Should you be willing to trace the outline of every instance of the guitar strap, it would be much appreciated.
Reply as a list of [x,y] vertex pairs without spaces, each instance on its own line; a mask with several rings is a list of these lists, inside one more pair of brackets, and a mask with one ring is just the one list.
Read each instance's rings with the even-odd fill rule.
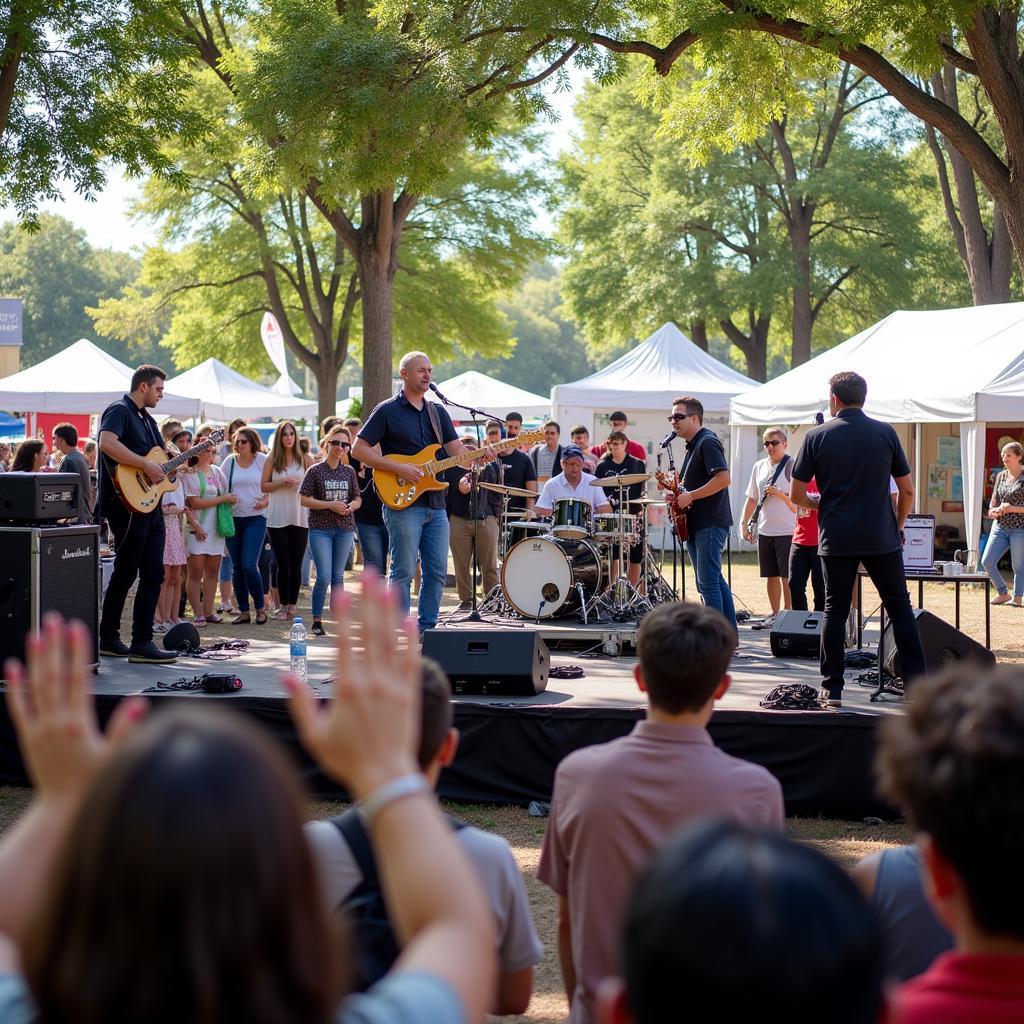
[[[787,453],[777,466],[770,480],[766,486],[775,486],[784,469],[792,458]],[[762,491],[762,498],[758,503],[751,517],[753,519],[757,518],[766,501],[766,497]]]
[[424,398],[430,420],[439,446],[444,447],[439,422],[438,414],[435,403]]

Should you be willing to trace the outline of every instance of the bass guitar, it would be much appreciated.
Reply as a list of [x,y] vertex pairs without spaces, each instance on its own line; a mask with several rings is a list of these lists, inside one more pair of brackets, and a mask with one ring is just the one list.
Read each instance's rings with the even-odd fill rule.
[[416,454],[411,456],[389,455],[390,460],[417,466],[422,470],[424,475],[415,482],[398,474],[377,468],[373,468],[373,485],[382,502],[392,509],[401,510],[409,507],[426,492],[447,490],[448,483],[437,479],[437,475],[450,468],[466,465],[483,456],[508,450],[543,439],[544,433],[541,429],[521,434],[481,448],[470,450],[460,455],[441,458],[437,456],[441,446],[435,444],[429,445]]
[[687,516],[687,510],[680,509],[675,499],[682,491],[679,481],[674,473],[668,473],[658,470],[655,474],[658,485],[673,497],[669,510],[676,535],[681,543],[685,543],[689,538]]
[[164,493],[175,489],[177,483],[169,478],[177,469],[199,454],[219,444],[224,438],[223,431],[215,431],[198,444],[165,462],[165,452],[159,447],[152,448],[145,456],[146,460],[159,464],[165,475],[160,483],[151,482],[144,470],[124,464],[118,464],[113,475],[114,485],[124,505],[131,511],[142,513],[151,512],[159,503]]

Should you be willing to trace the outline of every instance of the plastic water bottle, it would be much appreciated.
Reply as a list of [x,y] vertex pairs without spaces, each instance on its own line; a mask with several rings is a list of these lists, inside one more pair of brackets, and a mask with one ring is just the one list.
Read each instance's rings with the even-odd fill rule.
[[290,646],[290,671],[292,675],[304,683],[307,681],[307,632],[301,617],[295,617],[289,634]]

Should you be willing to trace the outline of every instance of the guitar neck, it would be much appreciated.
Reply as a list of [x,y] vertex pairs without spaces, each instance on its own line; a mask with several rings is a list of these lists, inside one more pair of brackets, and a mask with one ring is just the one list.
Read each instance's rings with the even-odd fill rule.
[[165,475],[174,471],[194,457],[213,446],[210,442],[201,442],[201,443],[174,457],[162,465],[161,467]]
[[489,445],[479,449],[473,449],[458,455],[425,463],[422,468],[425,472],[435,475],[453,467],[465,465],[489,453],[492,454],[518,447],[523,442],[518,438],[509,438],[493,445]]

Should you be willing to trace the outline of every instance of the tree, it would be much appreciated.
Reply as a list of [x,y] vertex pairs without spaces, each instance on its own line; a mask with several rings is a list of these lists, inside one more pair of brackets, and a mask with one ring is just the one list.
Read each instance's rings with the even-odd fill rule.
[[[193,0],[181,7],[183,37],[232,92],[262,167],[261,187],[280,182],[305,194],[332,228],[354,265],[361,298],[365,403],[369,406],[391,394],[394,291],[404,233],[414,208],[436,189],[468,142],[485,143],[507,115],[506,94],[526,89],[558,71],[580,47],[551,38],[524,40],[514,34],[479,32],[474,5],[379,3],[373,5],[301,0],[278,0],[246,25],[254,44],[242,47],[223,17],[211,17],[205,0]],[[523,15],[536,22],[532,5],[520,0]]]
[[161,136],[168,131],[194,134],[199,125],[182,116],[178,101],[189,80],[182,60],[189,52],[173,34],[164,0],[62,0],[13,0],[0,7],[0,204],[12,203],[21,217],[32,223],[39,199],[60,198],[59,181],[65,178],[76,191],[91,196],[104,186],[106,159],[120,161],[132,176],[147,168],[164,174],[168,170],[159,150]]
[[[924,3],[912,0],[865,4],[859,0],[761,0],[689,0],[653,8],[649,3],[599,3],[584,9],[574,3],[548,5],[550,19],[542,29],[619,54],[636,53],[648,59],[659,76],[667,76],[684,53],[706,70],[706,79],[691,102],[726,109],[740,137],[747,137],[780,112],[780,93],[795,93],[794,83],[811,66],[836,68],[846,61],[872,78],[898,103],[945,139],[963,158],[1001,209],[1018,265],[1024,264],[1024,144],[1024,84],[1020,50],[1021,4],[1015,0],[946,0]],[[993,114],[994,141],[962,115],[955,102],[956,90],[935,92],[926,81],[947,63],[980,88]],[[494,29],[517,30],[506,18],[501,4],[488,13]]]
[[36,231],[28,232],[12,221],[0,226],[0,294],[21,298],[24,303],[24,343],[21,355],[24,366],[32,365],[61,351],[79,338],[93,336],[101,348],[124,362],[156,361],[160,349],[154,345],[139,345],[114,339],[104,334],[95,335],[86,307],[95,305],[107,296],[116,294],[138,275],[138,261],[127,254],[93,249],[86,239],[84,232],[65,219],[51,214],[39,216]]
[[[288,351],[312,372],[317,382],[321,418],[333,412],[339,371],[351,350],[363,348],[359,311],[362,295],[357,267],[334,229],[305,191],[273,181],[274,189],[256,185],[251,149],[239,127],[232,94],[211,70],[197,74],[194,100],[205,118],[224,127],[199,148],[177,139],[167,145],[167,155],[186,183],[184,190],[155,177],[147,183],[140,210],[161,224],[159,244],[146,252],[142,279],[119,299],[105,301],[94,311],[98,328],[121,337],[148,331],[162,338],[182,367],[214,355],[254,375],[271,369],[259,338],[259,324],[266,310],[275,313]],[[457,340],[496,352],[510,344],[507,321],[494,309],[493,294],[521,273],[542,247],[530,224],[532,198],[540,184],[530,169],[508,167],[508,152],[524,135],[519,132],[485,150],[472,149],[459,155],[444,181],[410,220],[395,288],[395,319],[400,338],[443,354]]]

